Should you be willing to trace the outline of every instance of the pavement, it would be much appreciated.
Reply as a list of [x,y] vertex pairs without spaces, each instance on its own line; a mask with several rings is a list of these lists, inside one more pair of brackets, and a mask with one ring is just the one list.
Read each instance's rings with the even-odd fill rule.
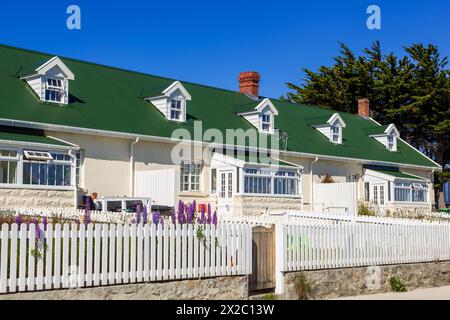
[[334,300],[450,300],[450,286],[443,286],[445,287],[440,287],[424,289],[419,289],[402,293],[388,292],[390,293],[381,293],[369,295],[356,296],[350,297],[342,297]]

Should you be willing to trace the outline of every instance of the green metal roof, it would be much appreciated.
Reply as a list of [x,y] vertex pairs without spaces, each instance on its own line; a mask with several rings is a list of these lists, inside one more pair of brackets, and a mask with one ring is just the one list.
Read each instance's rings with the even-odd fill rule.
[[43,144],[59,146],[64,146],[68,147],[72,145],[70,145],[55,139],[50,138],[43,135],[31,134],[27,134],[0,130],[0,145],[2,141],[23,142],[30,143]]
[[[179,123],[166,120],[159,110],[141,97],[157,95],[176,80],[60,57],[77,78],[70,82],[70,102],[68,106],[58,106],[41,102],[18,76],[23,69],[54,56],[12,47],[0,45],[0,95],[1,99],[0,118],[76,127],[162,137],[170,137],[175,129],[184,128],[193,134],[195,120],[203,120],[203,129],[216,128],[223,132],[227,129],[249,129],[253,126],[242,117],[236,114],[236,110],[249,110],[258,103],[244,94],[183,81],[183,85],[193,98],[188,102],[187,123]],[[436,164],[403,142],[398,141],[398,152],[391,152],[374,139],[369,137],[365,130],[380,128],[376,123],[353,114],[339,112],[347,126],[343,132],[343,144],[337,145],[332,143],[308,123],[311,118],[330,118],[336,111],[311,106],[294,104],[271,99],[279,114],[275,121],[275,127],[289,136],[286,150],[296,152],[318,155],[362,159],[437,168]]]
[[396,178],[404,178],[409,179],[422,180],[426,181],[427,179],[413,175],[398,171],[386,171],[374,170],[374,171],[388,175],[392,176]]

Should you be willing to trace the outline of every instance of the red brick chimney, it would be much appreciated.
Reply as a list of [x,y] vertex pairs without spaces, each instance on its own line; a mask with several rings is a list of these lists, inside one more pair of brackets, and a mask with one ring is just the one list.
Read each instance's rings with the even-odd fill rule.
[[370,117],[370,103],[369,99],[365,98],[363,99],[359,99],[358,102],[358,115],[362,117],[366,118]]
[[238,79],[239,81],[239,92],[242,93],[249,95],[253,97],[259,97],[259,86],[260,76],[258,72],[241,72]]

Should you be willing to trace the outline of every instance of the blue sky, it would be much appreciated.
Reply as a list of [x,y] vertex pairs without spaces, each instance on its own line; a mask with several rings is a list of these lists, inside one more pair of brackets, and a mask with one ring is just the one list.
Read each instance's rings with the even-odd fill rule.
[[[417,42],[438,44],[443,55],[450,56],[450,1],[444,0],[419,1],[415,0],[375,1],[356,0],[326,1],[237,1],[233,0],[221,1],[161,1],[48,0],[44,1],[13,1],[0,6],[0,43],[26,48],[168,77],[236,90],[238,73],[242,71],[255,70],[261,72],[261,95],[277,97],[287,92],[285,82],[298,82],[303,78],[302,68],[315,69],[323,64],[329,65],[338,51],[338,41],[343,41],[357,52],[379,39],[384,50],[403,54],[402,46]],[[71,31],[66,28],[66,8],[72,4],[80,5],[82,15],[82,30]],[[366,8],[372,4],[380,5],[382,12],[382,29],[371,31],[366,28]]]

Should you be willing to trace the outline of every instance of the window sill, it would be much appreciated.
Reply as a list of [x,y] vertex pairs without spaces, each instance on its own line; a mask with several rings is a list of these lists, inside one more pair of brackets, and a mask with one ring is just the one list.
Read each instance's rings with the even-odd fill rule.
[[242,194],[236,194],[244,197],[255,197],[274,198],[285,198],[298,199],[302,199],[302,195],[285,195],[267,194],[251,194],[246,193]]
[[184,192],[180,192],[179,195],[181,197],[205,197],[203,198],[209,197],[209,194],[198,191],[196,192],[192,191],[188,192],[186,191],[182,191]]
[[21,189],[40,190],[52,190],[69,191],[74,190],[74,186],[54,186],[34,185],[24,185],[4,184],[0,184],[0,189]]

